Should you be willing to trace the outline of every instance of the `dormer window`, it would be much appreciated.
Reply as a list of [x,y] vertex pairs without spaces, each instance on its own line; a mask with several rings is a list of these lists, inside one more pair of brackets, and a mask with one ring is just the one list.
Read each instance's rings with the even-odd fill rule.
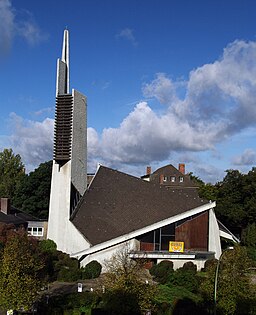
[[176,181],[176,177],[175,176],[171,176],[171,182],[175,182]]
[[184,181],[184,177],[180,176],[179,178],[179,182],[183,182]]

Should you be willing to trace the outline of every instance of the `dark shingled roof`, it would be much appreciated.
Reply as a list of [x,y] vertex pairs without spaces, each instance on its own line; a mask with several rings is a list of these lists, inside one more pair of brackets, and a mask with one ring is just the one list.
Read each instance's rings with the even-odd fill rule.
[[7,224],[22,225],[27,225],[27,222],[21,218],[18,217],[12,214],[7,215],[0,211],[0,222],[3,223]]
[[199,198],[196,189],[174,189],[143,181],[143,180],[106,167],[100,166],[89,188],[85,193],[71,219],[73,223],[78,229],[93,246],[139,229],[205,204],[209,202]]
[[20,224],[27,225],[28,220],[29,221],[41,221],[41,220],[29,214],[24,212],[25,211],[20,210],[15,207],[11,206],[10,208],[10,212],[7,214],[3,211],[0,210],[0,222],[8,224],[22,225]]

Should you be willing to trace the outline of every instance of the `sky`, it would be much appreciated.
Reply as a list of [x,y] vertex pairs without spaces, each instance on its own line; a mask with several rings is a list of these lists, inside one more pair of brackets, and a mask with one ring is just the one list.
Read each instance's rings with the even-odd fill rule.
[[1,104],[0,127],[0,150],[11,147],[16,154],[20,154],[28,172],[52,158],[56,73],[56,60],[61,57],[63,30],[68,28],[70,36],[70,86],[87,95],[88,113],[88,172],[95,172],[98,163],[137,176],[145,175],[146,166],[151,166],[153,171],[167,164],[186,163],[186,172],[191,172],[205,181],[214,183],[222,180],[227,169],[237,169],[246,174],[256,163],[256,1],[249,0],[72,0],[51,1],[47,0],[0,0],[0,86]]

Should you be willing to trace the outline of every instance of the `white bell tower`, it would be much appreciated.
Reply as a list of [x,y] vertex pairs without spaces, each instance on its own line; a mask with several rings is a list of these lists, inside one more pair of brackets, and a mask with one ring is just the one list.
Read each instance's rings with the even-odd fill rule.
[[84,238],[77,230],[70,220],[71,215],[75,210],[76,206],[86,189],[87,185],[87,108],[87,101],[85,96],[73,89],[71,94],[69,90],[69,32],[65,29],[63,39],[62,58],[57,61],[56,100],[55,114],[54,137],[53,163],[50,200],[47,238],[53,240],[57,245],[57,249],[70,254],[76,251],[89,246],[88,242]]

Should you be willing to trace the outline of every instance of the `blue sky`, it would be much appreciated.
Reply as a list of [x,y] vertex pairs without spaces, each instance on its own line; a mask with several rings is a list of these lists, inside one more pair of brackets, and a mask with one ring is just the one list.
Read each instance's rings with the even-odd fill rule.
[[179,162],[186,163],[186,172],[192,172],[207,182],[221,181],[227,169],[238,169],[242,172],[248,172],[256,163],[256,125],[256,2],[252,0],[197,0],[193,1],[177,0],[80,0],[68,1],[0,0],[0,82],[1,90],[0,149],[12,147],[15,152],[21,155],[28,172],[41,163],[52,158],[53,120],[54,116],[56,69],[56,59],[61,56],[63,30],[67,27],[70,32],[70,86],[85,94],[88,100],[88,171],[93,172],[99,163],[139,176],[144,174],[148,164],[154,169],[169,163],[177,166]]

